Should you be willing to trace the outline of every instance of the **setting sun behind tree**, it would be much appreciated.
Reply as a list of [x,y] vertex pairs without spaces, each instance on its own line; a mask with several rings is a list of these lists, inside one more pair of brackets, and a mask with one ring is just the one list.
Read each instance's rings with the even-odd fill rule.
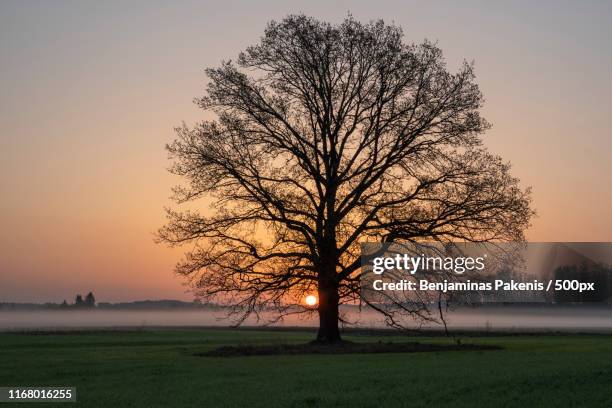
[[307,297],[306,295],[305,301],[306,305],[311,306],[315,306],[318,302],[316,296],[312,295],[308,295]]

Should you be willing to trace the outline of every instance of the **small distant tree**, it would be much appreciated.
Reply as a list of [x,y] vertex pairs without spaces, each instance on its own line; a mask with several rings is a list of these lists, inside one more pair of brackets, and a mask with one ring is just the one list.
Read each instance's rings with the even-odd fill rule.
[[82,296],[79,294],[77,294],[75,300],[75,305],[76,307],[80,307],[84,305],[84,302]]
[[95,307],[95,298],[92,292],[90,291],[87,295],[85,299],[85,305],[88,307]]
[[63,301],[60,306],[60,308],[68,308],[69,306],[66,300],[63,300]]

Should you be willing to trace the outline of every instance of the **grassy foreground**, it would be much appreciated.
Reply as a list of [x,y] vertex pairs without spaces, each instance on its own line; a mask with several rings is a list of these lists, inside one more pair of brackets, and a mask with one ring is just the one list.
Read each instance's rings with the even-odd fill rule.
[[[306,355],[234,357],[200,357],[194,355],[223,345],[297,343],[312,340],[312,332],[199,329],[157,330],[47,334],[26,334],[0,333],[0,386],[77,386],[77,406],[92,407],[355,407],[509,406],[594,406],[612,406],[612,335],[526,336],[471,338],[463,341],[504,346],[504,351],[462,351],[391,354]],[[415,340],[403,337],[344,336],[351,341],[398,341]],[[440,338],[418,338],[424,342],[448,342]],[[0,408],[13,405],[21,407],[42,405],[0,403]],[[45,407],[66,405],[45,402]]]

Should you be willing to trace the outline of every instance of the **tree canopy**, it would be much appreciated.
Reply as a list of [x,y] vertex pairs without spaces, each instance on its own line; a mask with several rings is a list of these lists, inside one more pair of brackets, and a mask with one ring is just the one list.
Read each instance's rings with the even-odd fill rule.
[[[350,16],[336,25],[294,14],[278,22],[270,22],[259,42],[240,53],[237,59],[206,70],[209,80],[205,96],[196,100],[200,107],[216,116],[193,127],[178,127],[176,140],[167,147],[174,164],[170,170],[187,181],[175,189],[176,203],[203,202],[211,204],[205,211],[168,209],[168,223],[159,231],[160,240],[173,245],[192,244],[176,271],[186,277],[199,296],[226,300],[245,316],[270,306],[282,313],[311,310],[302,306],[305,295],[318,292],[321,342],[337,339],[338,304],[360,302],[360,242],[446,241],[520,241],[532,215],[529,190],[520,188],[519,180],[510,174],[510,165],[486,150],[480,137],[490,124],[479,114],[484,99],[475,81],[473,64],[463,63],[455,73],[448,72],[441,50],[434,43],[405,44],[401,28],[379,21],[360,23]],[[407,311],[414,314],[427,315],[427,307]]]

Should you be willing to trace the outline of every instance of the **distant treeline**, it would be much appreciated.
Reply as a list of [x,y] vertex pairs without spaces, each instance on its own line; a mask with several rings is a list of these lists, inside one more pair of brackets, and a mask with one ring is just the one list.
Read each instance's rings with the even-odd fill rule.
[[90,291],[91,297],[88,302],[89,295],[83,299],[79,294],[75,299],[75,303],[69,304],[65,301],[61,303],[18,303],[0,302],[0,311],[21,311],[44,310],[184,310],[188,309],[193,310],[210,310],[223,308],[222,306],[211,303],[202,303],[198,301],[188,302],[176,300],[148,300],[129,302],[114,303],[102,302],[96,304],[95,299]]

